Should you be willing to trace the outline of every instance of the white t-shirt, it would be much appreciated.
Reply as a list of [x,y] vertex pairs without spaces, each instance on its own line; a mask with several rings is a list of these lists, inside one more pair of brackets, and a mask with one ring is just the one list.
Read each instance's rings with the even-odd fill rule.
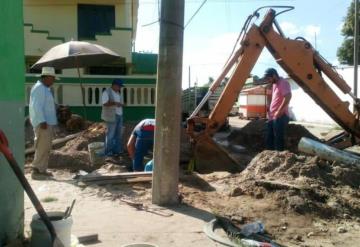
[[[109,91],[111,91],[113,98],[115,102],[124,103],[122,102],[122,98],[120,94],[112,89]],[[105,90],[102,94],[102,104],[104,104],[108,102],[109,100],[109,96],[107,92],[107,90]],[[117,105],[116,107],[116,115],[122,115],[123,113],[123,111],[122,106],[118,107]]]

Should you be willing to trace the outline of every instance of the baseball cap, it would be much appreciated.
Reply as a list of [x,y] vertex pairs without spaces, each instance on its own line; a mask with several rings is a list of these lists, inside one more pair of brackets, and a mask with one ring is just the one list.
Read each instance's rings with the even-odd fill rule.
[[266,69],[266,70],[262,79],[267,79],[265,78],[272,77],[274,75],[278,76],[278,75],[277,71],[273,68],[270,68]]
[[113,84],[120,86],[120,87],[124,87],[124,81],[121,79],[114,79],[112,83]]

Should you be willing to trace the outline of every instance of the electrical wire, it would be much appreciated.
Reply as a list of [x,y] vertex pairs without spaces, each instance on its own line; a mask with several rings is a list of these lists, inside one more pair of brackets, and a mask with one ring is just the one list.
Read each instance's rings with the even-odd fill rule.
[[[224,68],[233,55],[237,45],[242,42],[248,29],[250,25],[250,24],[254,18],[258,19],[260,15],[259,12],[261,10],[265,8],[284,8],[286,9],[276,14],[275,16],[277,16],[288,11],[290,11],[294,9],[294,7],[292,6],[283,6],[277,5],[275,6],[263,6],[257,9],[252,13],[254,14],[249,15],[245,22],[235,43],[231,53],[224,66]],[[240,38],[242,40],[239,42]]]
[[184,27],[184,29],[189,25],[192,20],[197,14],[207,1],[208,0],[204,0],[201,4],[200,6],[190,18],[187,22]]
[[161,11],[160,4],[160,0],[157,0],[158,10],[158,18],[157,20],[147,24],[142,25],[142,27],[146,27],[157,23],[160,22]]

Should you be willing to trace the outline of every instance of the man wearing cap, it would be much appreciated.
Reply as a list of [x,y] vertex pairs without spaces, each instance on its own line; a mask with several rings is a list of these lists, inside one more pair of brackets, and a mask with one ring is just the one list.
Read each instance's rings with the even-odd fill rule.
[[132,166],[133,171],[144,171],[144,166],[143,162],[144,160],[144,156],[147,155],[150,150],[152,150],[154,142],[155,119],[144,119],[137,124],[134,129],[128,141],[127,146],[128,152],[130,157],[133,161],[133,168]]
[[124,82],[120,79],[115,79],[112,83],[111,87],[105,90],[102,95],[102,109],[101,118],[106,122],[107,128],[106,136],[105,141],[105,156],[118,156],[123,153],[122,131],[123,121],[123,101],[120,93],[121,89],[124,85]]
[[266,142],[268,150],[276,150],[280,151],[284,150],[285,145],[284,136],[284,132],[289,121],[289,116],[288,107],[291,97],[291,90],[290,85],[288,81],[278,75],[277,71],[273,68],[268,68],[265,72],[263,79],[268,83],[272,85],[272,96],[270,106],[268,112],[267,135]]
[[33,166],[32,177],[34,179],[45,179],[53,174],[47,171],[49,158],[52,145],[53,131],[54,126],[57,125],[57,121],[54,97],[50,89],[54,82],[57,78],[53,67],[43,67],[42,70],[41,77],[31,89],[29,107],[30,120],[33,127],[35,136],[34,139],[35,153],[32,165]]

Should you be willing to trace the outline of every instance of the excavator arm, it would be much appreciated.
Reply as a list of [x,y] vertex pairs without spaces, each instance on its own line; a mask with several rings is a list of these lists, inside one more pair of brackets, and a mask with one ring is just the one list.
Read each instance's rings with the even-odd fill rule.
[[308,94],[312,97],[317,104],[321,107],[343,128],[355,136],[360,137],[359,120],[357,116],[350,111],[348,102],[343,102],[340,98],[323,78],[321,72],[327,75],[332,82],[345,94],[349,94],[357,103],[358,101],[351,92],[351,88],[347,84],[327,62],[314,50],[309,42],[300,39],[296,40],[287,39],[283,37],[272,28],[271,18],[275,17],[275,10],[270,10],[267,16],[260,26],[260,31],[266,42],[266,46],[278,63],[299,86]]
[[[220,154],[215,152],[214,143],[211,137],[224,123],[229,113],[260,55],[264,47],[268,49],[277,62],[300,87],[315,100],[316,103],[321,107],[343,128],[354,136],[360,138],[359,115],[350,111],[348,102],[343,102],[322,77],[322,72],[345,94],[349,94],[354,100],[356,109],[360,110],[359,101],[351,92],[351,89],[343,79],[337,73],[318,53],[309,42],[303,39],[291,39],[285,38],[275,19],[276,14],[274,10],[270,9],[259,26],[253,24],[242,40],[240,49],[236,52],[219,77],[208,91],[213,92],[228,72],[233,68],[232,74],[217,103],[208,117],[204,118],[198,117],[193,113],[188,120],[188,133],[192,138],[196,146],[201,146],[202,151],[212,150],[203,156],[210,160],[209,157],[215,158],[213,154],[218,158]],[[221,158],[221,162],[215,162],[210,167],[204,170],[218,170],[216,166],[223,166],[225,161]],[[229,170],[236,165],[232,164],[227,167],[217,167],[221,170]],[[206,127],[199,131],[195,131],[195,126],[199,124]],[[200,165],[203,169],[208,165]],[[220,152],[226,154],[224,149]],[[275,31],[274,26],[276,27],[278,32]]]

